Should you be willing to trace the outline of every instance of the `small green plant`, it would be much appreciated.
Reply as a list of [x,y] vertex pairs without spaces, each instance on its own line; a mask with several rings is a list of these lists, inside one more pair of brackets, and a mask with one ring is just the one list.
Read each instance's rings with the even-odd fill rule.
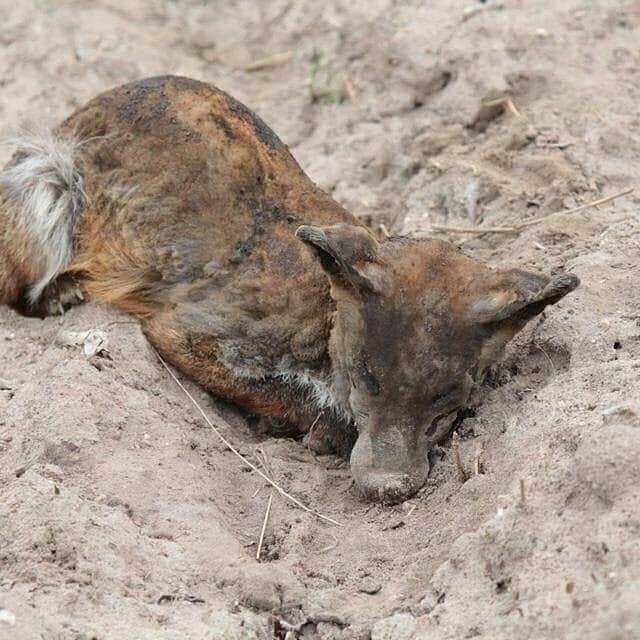
[[311,60],[308,83],[310,99],[312,103],[329,104],[341,103],[345,101],[346,97],[343,74],[340,73],[330,61],[326,60],[320,52],[314,51],[312,55]]

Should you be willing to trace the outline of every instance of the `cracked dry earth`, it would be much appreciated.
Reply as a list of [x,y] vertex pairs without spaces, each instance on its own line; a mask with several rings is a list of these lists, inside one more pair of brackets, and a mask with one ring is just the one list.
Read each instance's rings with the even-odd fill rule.
[[[348,467],[333,457],[315,457],[296,441],[259,437],[246,417],[186,382],[215,424],[250,459],[265,451],[277,482],[306,503],[344,524],[330,526],[275,497],[260,562],[254,557],[270,489],[221,444],[157,361],[135,321],[91,303],[45,320],[23,318],[2,307],[0,317],[0,638],[9,640],[124,639],[343,639],[548,638],[614,640],[640,638],[640,192],[598,208],[551,218],[518,234],[451,235],[467,252],[494,262],[553,272],[563,267],[579,275],[583,286],[519,335],[458,427],[462,462],[471,471],[475,451],[482,442],[482,473],[460,482],[449,442],[433,454],[433,470],[422,493],[402,506],[386,507],[362,502],[352,487]],[[640,184],[640,1],[452,0],[394,2],[390,0],[234,2],[105,0],[69,2],[0,0],[0,134],[9,135],[19,127],[55,123],[100,90],[144,76],[172,72],[213,82],[251,106],[278,132],[311,177],[357,214],[396,233],[428,233],[432,224],[497,226],[515,224]],[[94,328],[107,333],[106,352],[89,358],[60,337]],[[507,97],[506,101],[481,108],[482,99]]]

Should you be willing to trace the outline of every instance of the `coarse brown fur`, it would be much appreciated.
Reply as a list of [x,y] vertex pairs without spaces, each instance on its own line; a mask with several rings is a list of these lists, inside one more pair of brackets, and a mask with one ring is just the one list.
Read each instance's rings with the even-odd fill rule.
[[[573,275],[552,279],[519,271],[495,271],[442,241],[393,238],[380,243],[349,213],[309,180],[281,141],[264,122],[237,101],[212,86],[186,78],[167,76],[134,82],[99,95],[62,124],[56,135],[80,141],[73,158],[87,202],[74,228],[73,256],[63,273],[75,277],[86,296],[114,305],[138,317],[149,339],[163,356],[205,387],[252,412],[305,432],[317,423],[310,440],[318,449],[327,444],[347,455],[358,437],[350,459],[356,482],[367,495],[393,501],[413,493],[427,477],[427,448],[446,435],[453,413],[467,400],[471,387],[525,321],[578,285]],[[37,248],[15,222],[16,202],[0,201],[0,302],[24,307],[25,292],[39,277]]]

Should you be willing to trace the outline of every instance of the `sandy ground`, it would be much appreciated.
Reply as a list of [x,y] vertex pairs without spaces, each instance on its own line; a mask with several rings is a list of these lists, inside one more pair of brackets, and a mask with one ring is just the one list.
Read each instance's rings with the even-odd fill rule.
[[[342,639],[549,638],[615,640],[640,638],[640,192],[584,213],[555,216],[516,235],[449,236],[475,257],[552,272],[564,267],[578,274],[584,285],[524,331],[485,386],[482,400],[460,425],[462,460],[469,470],[481,442],[483,473],[460,482],[448,443],[435,453],[432,473],[421,495],[393,509],[361,502],[351,484],[348,467],[333,457],[316,458],[295,441],[257,438],[243,416],[187,383],[220,430],[251,459],[266,451],[276,479],[293,494],[345,525],[328,525],[275,497],[260,563],[253,558],[270,490],[219,442],[157,362],[135,321],[90,303],[44,322],[0,310],[0,638],[13,640],[120,639],[284,639]],[[356,213],[395,232],[429,233],[431,223],[496,226],[532,219],[640,184],[640,1],[414,1],[368,0],[233,1],[72,2],[0,0],[0,134],[10,135],[20,126],[53,124],[99,91],[139,77],[171,71],[211,81],[253,107],[283,137],[310,176]],[[89,358],[60,336],[93,328],[107,332],[109,353]],[[482,99],[509,95],[515,108],[480,109]]]

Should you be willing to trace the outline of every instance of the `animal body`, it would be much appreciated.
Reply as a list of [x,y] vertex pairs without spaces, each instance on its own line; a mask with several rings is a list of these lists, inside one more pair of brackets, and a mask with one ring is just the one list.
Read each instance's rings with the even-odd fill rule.
[[71,304],[73,287],[79,287],[84,297],[108,303],[137,317],[152,344],[166,359],[210,391],[270,421],[276,429],[286,424],[318,450],[335,450],[349,456],[354,481],[366,496],[394,503],[414,493],[428,477],[427,450],[447,435],[454,415],[468,399],[472,387],[524,323],[577,286],[576,276],[564,274],[552,278],[519,270],[495,270],[440,240],[397,237],[380,241],[352,215],[311,182],[273,131],[246,107],[213,86],[182,77],[166,76],[139,81],[105,92],[74,113],[47,138],[21,144],[0,176],[0,301],[26,313],[46,313],[53,303]]

